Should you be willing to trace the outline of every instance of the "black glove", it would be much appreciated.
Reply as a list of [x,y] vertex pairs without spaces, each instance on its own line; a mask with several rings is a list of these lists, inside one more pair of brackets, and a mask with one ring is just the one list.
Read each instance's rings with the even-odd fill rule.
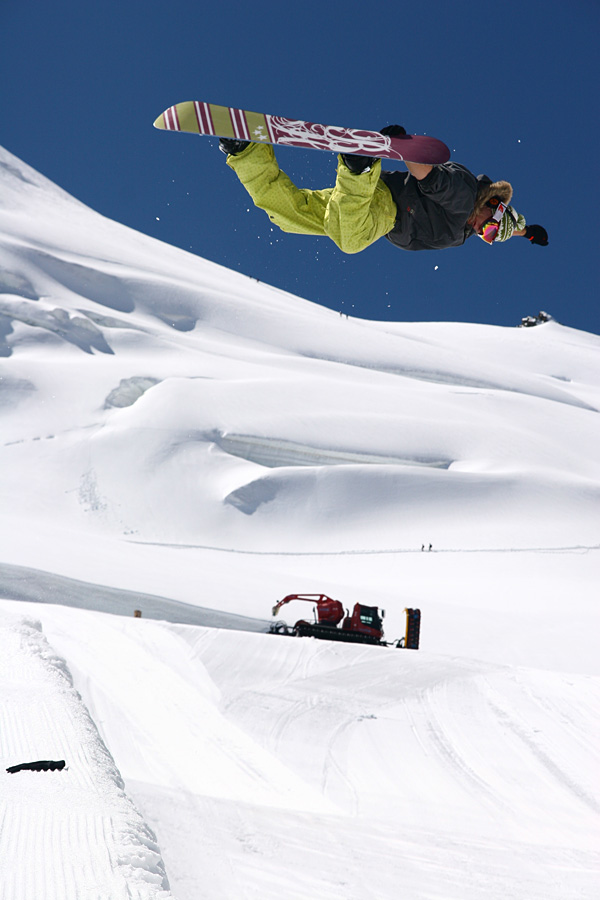
[[543,246],[548,246],[548,235],[546,230],[540,225],[534,224],[525,228],[525,237],[533,244],[537,244]]
[[407,134],[406,130],[403,126],[395,125],[388,125],[380,130],[381,134],[392,137],[399,136],[403,136]]

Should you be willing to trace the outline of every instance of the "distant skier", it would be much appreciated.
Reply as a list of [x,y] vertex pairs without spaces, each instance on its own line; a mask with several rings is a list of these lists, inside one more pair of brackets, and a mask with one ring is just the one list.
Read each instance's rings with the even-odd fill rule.
[[[540,225],[527,226],[525,218],[509,205],[513,192],[512,186],[506,181],[493,182],[485,175],[474,176],[465,166],[452,162],[435,166],[406,162],[408,171],[381,172],[381,159],[345,154],[339,156],[335,187],[321,190],[298,189],[280,169],[271,145],[232,139],[220,138],[220,147],[227,155],[227,164],[234,170],[256,205],[267,212],[272,222],[285,232],[328,236],[345,253],[358,253],[383,236],[396,246],[406,250],[438,250],[461,245],[475,233],[489,244],[505,241],[514,236],[524,236],[532,243],[547,246],[547,231]],[[384,135],[407,134],[401,126],[393,125],[381,130]]]

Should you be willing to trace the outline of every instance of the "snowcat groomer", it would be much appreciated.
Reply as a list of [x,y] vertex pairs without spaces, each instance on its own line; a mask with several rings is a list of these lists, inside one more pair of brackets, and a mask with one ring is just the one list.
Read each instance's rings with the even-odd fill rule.
[[[282,621],[274,622],[270,629],[271,633],[283,634],[303,637],[308,636],[326,640],[353,642],[386,646],[391,645],[384,640],[383,623],[384,611],[379,612],[378,608],[355,603],[351,616],[344,608],[341,602],[323,594],[289,594],[273,607],[272,614],[276,616],[283,605],[295,600],[310,602],[315,605],[316,621],[310,622],[300,618],[292,628]],[[396,641],[391,642],[393,646],[419,649],[420,609],[407,609],[407,624],[405,637]]]

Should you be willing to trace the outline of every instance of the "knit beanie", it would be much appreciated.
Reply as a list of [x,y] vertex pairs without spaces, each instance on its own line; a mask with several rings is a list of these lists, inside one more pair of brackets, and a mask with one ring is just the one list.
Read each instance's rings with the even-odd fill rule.
[[[475,213],[481,211],[494,196],[505,204],[509,204],[513,193],[512,185],[506,181],[489,182],[487,179],[482,181],[475,205]],[[520,230],[526,226],[526,219],[515,211],[513,207],[508,205],[501,221],[495,242],[507,241],[513,234],[515,230]]]
[[526,225],[526,221],[523,215],[519,214],[511,205],[507,207],[501,220],[497,236],[494,242],[502,242],[511,238],[515,230],[522,230]]

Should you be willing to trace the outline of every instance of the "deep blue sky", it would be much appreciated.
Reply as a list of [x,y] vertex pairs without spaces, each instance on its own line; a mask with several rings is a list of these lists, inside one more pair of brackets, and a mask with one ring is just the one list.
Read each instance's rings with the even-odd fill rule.
[[[254,0],[250,3],[199,2],[195,0],[104,0],[100,4],[75,0],[2,0],[0,15],[3,44],[0,66],[1,144],[94,209],[133,228],[314,301],[361,317],[407,321],[450,320],[516,325],[523,316],[545,309],[565,324],[600,334],[598,275],[600,232],[598,205],[598,48],[600,16],[599,0],[505,0],[501,2],[352,2],[348,0]],[[160,132],[151,127],[156,116],[174,102],[196,99],[330,124],[375,129],[398,122],[414,133],[430,133],[448,143],[457,162],[513,184],[515,208],[549,230],[550,247],[540,248],[520,239],[490,248],[474,237],[464,247],[440,252],[405,253],[383,240],[360,254],[346,257],[329,240],[274,232],[266,215],[255,209],[212,139]],[[279,165],[302,187],[324,188],[334,182],[335,156],[314,151],[278,150]]]

